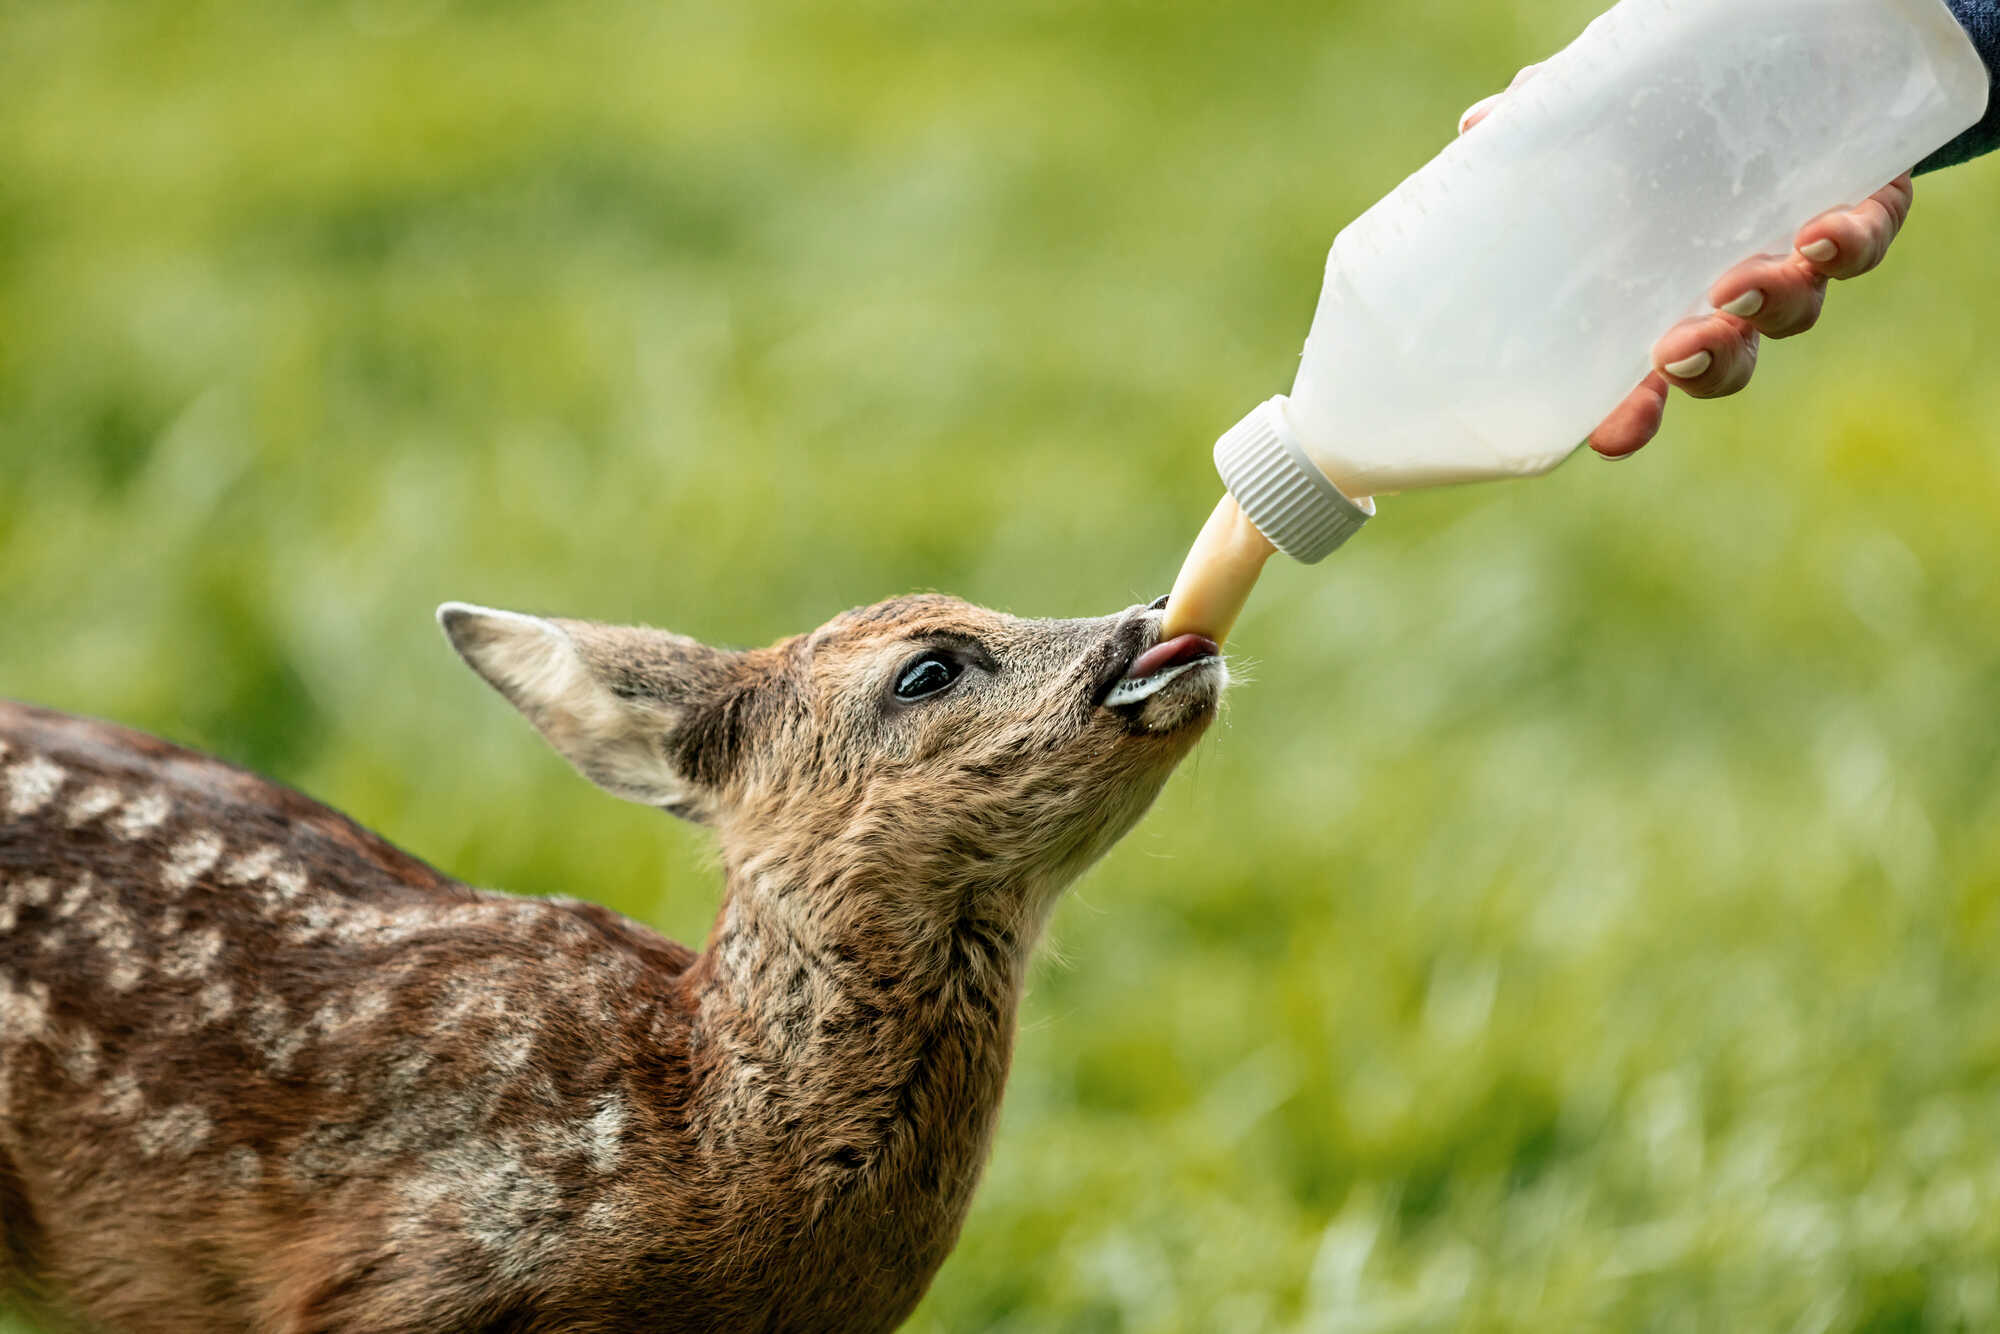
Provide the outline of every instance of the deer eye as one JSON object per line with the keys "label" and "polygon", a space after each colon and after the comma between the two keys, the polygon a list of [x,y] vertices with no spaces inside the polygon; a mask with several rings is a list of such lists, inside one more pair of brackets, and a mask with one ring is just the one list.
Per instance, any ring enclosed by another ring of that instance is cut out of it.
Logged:
{"label": "deer eye", "polygon": [[946,653],[933,651],[916,658],[902,669],[894,687],[895,698],[905,702],[912,702],[933,696],[950,687],[963,674],[964,666],[955,656]]}

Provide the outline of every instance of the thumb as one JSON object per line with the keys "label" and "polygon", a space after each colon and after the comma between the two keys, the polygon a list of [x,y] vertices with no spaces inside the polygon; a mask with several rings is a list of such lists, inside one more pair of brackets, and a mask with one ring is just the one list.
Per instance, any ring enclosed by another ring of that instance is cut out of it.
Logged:
{"label": "thumb", "polygon": [[1507,89],[1476,102],[1460,116],[1458,129],[1460,134],[1464,134],[1489,115],[1498,102],[1510,92],[1533,78],[1541,68],[1541,62],[1524,67],[1514,76]]}
{"label": "thumb", "polygon": [[1458,123],[1458,132],[1463,135],[1486,116],[1505,94],[1501,93],[1491,95],[1475,103],[1463,112]]}

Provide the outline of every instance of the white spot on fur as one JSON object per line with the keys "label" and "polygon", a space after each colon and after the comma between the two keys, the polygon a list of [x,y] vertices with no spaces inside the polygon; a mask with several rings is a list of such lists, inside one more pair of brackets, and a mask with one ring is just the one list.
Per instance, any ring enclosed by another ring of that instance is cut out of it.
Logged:
{"label": "white spot on fur", "polygon": [[282,859],[283,852],[277,845],[267,844],[233,858],[220,876],[225,882],[237,884],[249,883],[263,880],[276,868]]}
{"label": "white spot on fur", "polygon": [[268,996],[258,1000],[252,1007],[248,1025],[248,1036],[262,1055],[266,1069],[272,1074],[283,1074],[287,1072],[294,1057],[311,1037],[309,1026],[293,1026],[288,1011],[280,1000]]}
{"label": "white spot on fur", "polygon": [[74,1083],[85,1084],[93,1080],[99,1072],[101,1061],[101,1042],[95,1030],[85,1027],[79,1029],[71,1042],[59,1052],[59,1058],[66,1073]]}
{"label": "white spot on fur", "polygon": [[53,898],[54,883],[49,877],[33,877],[21,883],[19,887],[20,900],[27,906],[44,906]]}
{"label": "white spot on fur", "polygon": [[414,932],[399,932],[395,925],[405,914],[388,914],[372,911],[357,911],[348,914],[334,929],[335,938],[344,943],[396,944]]}
{"label": "white spot on fur", "polygon": [[222,1170],[224,1178],[229,1184],[238,1188],[254,1187],[262,1178],[262,1163],[258,1154],[248,1146],[238,1145],[229,1149],[224,1155],[222,1161]]}
{"label": "white spot on fur", "polygon": [[31,889],[45,897],[47,883],[46,879],[38,879],[10,882],[0,882],[0,932],[11,932],[17,927],[19,909],[28,902]]}
{"label": "white spot on fur", "polygon": [[128,841],[142,837],[162,824],[172,812],[172,803],[162,791],[154,790],[146,793],[134,800],[110,820],[110,828],[117,837]]}
{"label": "white spot on fur", "polygon": [[132,920],[122,905],[107,895],[88,899],[78,919],[81,929],[103,944],[108,936],[112,945],[119,948],[130,948],[134,941],[132,933]]}
{"label": "white spot on fur", "polygon": [[621,1099],[613,1097],[606,1099],[586,1125],[587,1156],[593,1169],[601,1174],[613,1171],[619,1161],[621,1140],[626,1123],[626,1109]]}
{"label": "white spot on fur", "polygon": [[347,1013],[347,1022],[351,1025],[363,1025],[371,1023],[385,1015],[391,1007],[391,997],[386,989],[377,987],[363,988],[356,994]]}
{"label": "white spot on fur", "polygon": [[149,1159],[165,1154],[184,1157],[200,1147],[211,1134],[212,1123],[207,1113],[189,1104],[179,1104],[141,1123],[137,1131],[138,1143],[142,1155]]}
{"label": "white spot on fur", "polygon": [[8,815],[13,818],[23,818],[38,811],[50,802],[67,777],[67,771],[46,757],[35,755],[10,766],[6,771],[4,781],[7,790],[6,807]]}
{"label": "white spot on fur", "polygon": [[222,878],[229,883],[246,884],[260,883],[274,891],[266,906],[274,911],[296,900],[308,887],[307,877],[298,868],[288,862],[282,849],[276,845],[267,844],[232,860],[222,873]]}
{"label": "white spot on fur", "polygon": [[171,849],[162,868],[162,881],[171,890],[184,891],[214,866],[222,854],[224,843],[220,836],[204,830],[180,842]]}
{"label": "white spot on fur", "polygon": [[353,1136],[351,1128],[342,1123],[326,1123],[317,1126],[306,1134],[284,1159],[285,1172],[295,1182],[303,1184],[339,1175],[353,1160]]}
{"label": "white spot on fur", "polygon": [[106,1084],[103,1091],[103,1107],[108,1114],[120,1119],[130,1119],[139,1115],[144,1109],[143,1095],[135,1078],[127,1071],[113,1076]]}
{"label": "white spot on fur", "polygon": [[161,971],[170,977],[182,980],[196,978],[208,972],[221,952],[224,942],[223,934],[219,929],[209,928],[171,942],[162,953],[160,965]]}
{"label": "white spot on fur", "polygon": [[398,1058],[391,1066],[384,1081],[384,1087],[393,1095],[404,1095],[414,1091],[431,1068],[434,1059],[428,1052],[416,1051]]}
{"label": "white spot on fur", "polygon": [[164,791],[155,789],[146,792],[131,800],[108,819],[107,828],[119,838],[128,841],[142,838],[161,826],[173,813],[173,802]]}
{"label": "white spot on fur", "polygon": [[297,908],[293,921],[286,931],[286,939],[295,946],[313,943],[324,932],[335,924],[339,915],[329,903],[316,900],[309,900]]}
{"label": "white spot on fur", "polygon": [[0,974],[0,1041],[19,1042],[39,1040],[48,1032],[48,989],[45,983],[29,980],[24,987],[19,987],[10,976]]}
{"label": "white spot on fur", "polygon": [[488,1250],[502,1273],[515,1278],[531,1273],[550,1248],[563,1242],[557,1219],[562,1196],[554,1180],[529,1168],[515,1149],[489,1140],[475,1139],[425,1157],[423,1171],[403,1184],[404,1199],[422,1215],[431,1215],[442,1205],[454,1206],[459,1228]]}
{"label": "white spot on fur", "polygon": [[107,981],[115,990],[126,991],[135,986],[144,975],[144,964],[136,952],[137,939],[136,924],[121,904],[107,895],[91,899],[79,919],[79,926],[108,957]]}
{"label": "white spot on fur", "polygon": [[343,1000],[330,1000],[318,1008],[306,1022],[307,1033],[329,1038],[345,1030],[373,1022],[388,1012],[388,993],[378,988],[365,988]]}
{"label": "white spot on fur", "polygon": [[198,1019],[203,1025],[216,1023],[227,1017],[235,1008],[234,990],[230,983],[223,981],[209,983],[198,993],[195,1003],[195,1012]]}
{"label": "white spot on fur", "polygon": [[496,1020],[506,1017],[510,1004],[510,995],[496,968],[490,965],[484,969],[450,979],[441,991],[435,1021],[436,1028],[453,1031],[475,1020]]}
{"label": "white spot on fur", "polygon": [[397,945],[424,934],[460,926],[491,923],[495,920],[490,905],[483,903],[462,903],[444,909],[428,906],[401,909],[391,912],[354,910],[345,913],[335,929],[337,938],[350,943],[364,943],[380,946]]}
{"label": "white spot on fur", "polygon": [[535,1044],[534,1036],[529,1033],[519,1033],[500,1040],[489,1049],[486,1062],[490,1068],[500,1073],[513,1073],[527,1066],[533,1055]]}
{"label": "white spot on fur", "polygon": [[307,1030],[323,1037],[333,1035],[348,1023],[348,1009],[339,1000],[329,1000],[316,1009],[307,1022]]}
{"label": "white spot on fur", "polygon": [[594,1002],[598,1020],[610,1026],[619,1021],[623,1001],[637,983],[639,972],[638,964],[629,956],[608,951],[592,953],[572,984],[579,997]]}
{"label": "white spot on fur", "polygon": [[124,798],[119,789],[102,783],[89,786],[68,804],[65,814],[65,823],[71,828],[79,828],[105,814],[121,804]]}
{"label": "white spot on fur", "polygon": [[89,899],[94,886],[92,878],[86,872],[67,892],[54,909],[54,916],[59,919],[67,919],[75,916]]}

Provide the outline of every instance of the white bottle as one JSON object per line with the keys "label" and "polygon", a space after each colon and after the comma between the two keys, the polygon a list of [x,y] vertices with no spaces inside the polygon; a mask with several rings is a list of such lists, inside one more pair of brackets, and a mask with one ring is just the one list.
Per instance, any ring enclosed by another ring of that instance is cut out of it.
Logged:
{"label": "white bottle", "polygon": [[1216,462],[1237,503],[1273,545],[1309,563],[1329,554],[1373,511],[1353,498],[1472,480],[1541,474],[1559,464],[1650,370],[1650,348],[1677,320],[1706,308],[1706,291],[1730,266],[1759,252],[1788,252],[1796,229],[1826,210],[1859,202],[1982,118],[1990,77],[1972,43],[1941,0],[1624,0],[1498,104],[1492,115],[1345,229],[1333,244],[1322,294],[1292,394],[1263,404],[1217,443]]}

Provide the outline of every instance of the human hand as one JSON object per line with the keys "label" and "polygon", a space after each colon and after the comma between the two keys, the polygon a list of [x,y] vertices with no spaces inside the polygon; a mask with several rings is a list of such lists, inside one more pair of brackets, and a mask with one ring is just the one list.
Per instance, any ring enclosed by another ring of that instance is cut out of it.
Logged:
{"label": "human hand", "polygon": [[[1638,451],[1660,431],[1671,386],[1701,400],[1735,394],[1748,385],[1755,369],[1762,336],[1781,340],[1811,330],[1821,317],[1829,280],[1854,278],[1878,267],[1906,220],[1913,201],[1913,182],[1907,173],[1854,209],[1829,211],[1798,231],[1791,254],[1757,256],[1728,271],[1707,293],[1716,312],[1683,320],[1652,348],[1654,371],[1591,433],[1588,444],[1606,459],[1623,459]],[[1461,135],[1483,121],[1506,92],[1477,103],[1460,118]],[[1539,66],[1530,66],[1517,75],[1509,90],[1533,76]]]}

